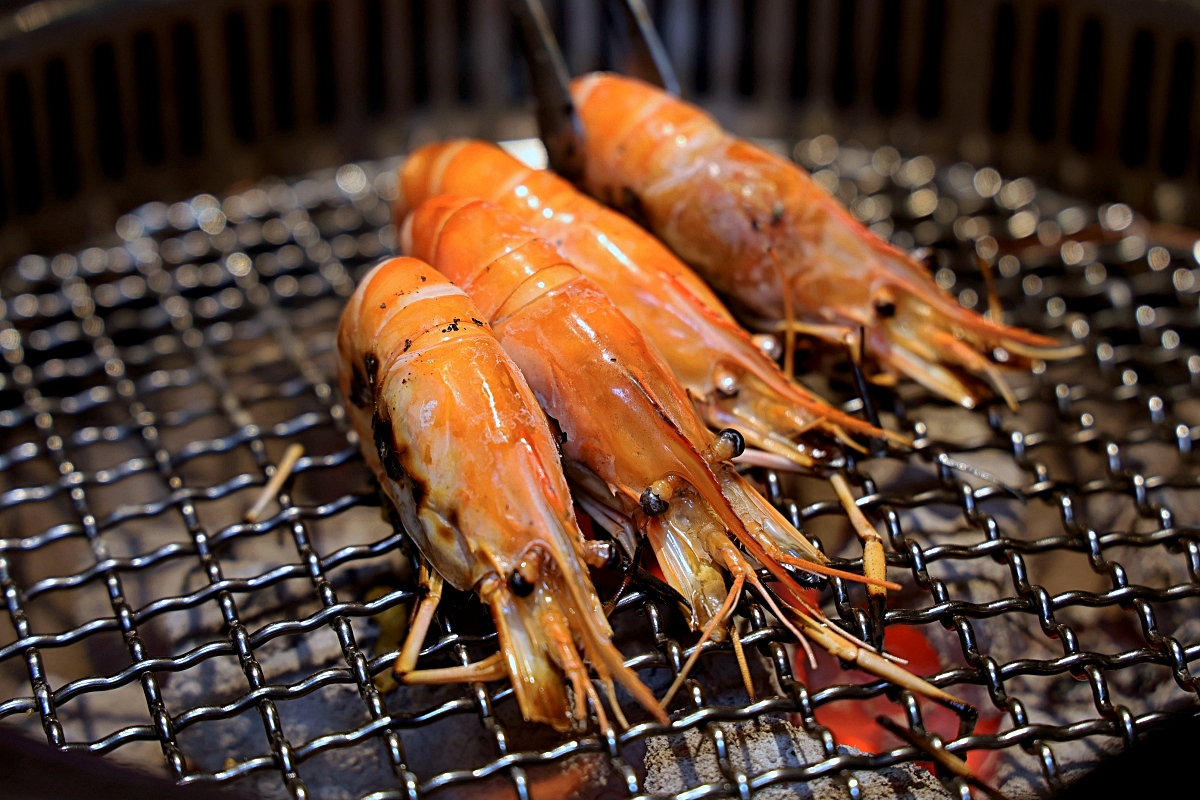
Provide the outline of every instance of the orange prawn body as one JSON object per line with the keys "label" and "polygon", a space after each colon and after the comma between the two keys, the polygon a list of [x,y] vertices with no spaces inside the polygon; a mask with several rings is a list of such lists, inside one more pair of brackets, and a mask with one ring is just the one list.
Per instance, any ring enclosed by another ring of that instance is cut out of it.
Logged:
{"label": "orange prawn body", "polygon": [[[584,695],[593,691],[581,655],[609,685],[615,677],[646,707],[658,711],[653,695],[623,663],[587,571],[584,546],[554,440],[530,388],[467,296],[426,264],[408,257],[382,262],[363,279],[343,313],[338,330],[339,378],[347,410],[368,462],[418,548],[439,575],[460,590],[475,591],[490,608],[499,634],[502,656],[524,717],[564,729],[586,721]],[[564,672],[576,690],[576,703],[571,708],[562,678]]]}
{"label": "orange prawn body", "polygon": [[562,431],[562,455],[583,506],[632,550],[632,527],[647,528],[669,582],[690,602],[696,628],[707,622],[725,600],[725,587],[717,568],[745,570],[745,560],[724,534],[727,528],[759,559],[782,571],[772,554],[824,564],[824,558],[727,463],[738,448],[736,433],[713,437],[654,346],[593,281],[576,269],[557,249],[500,207],[485,201],[444,195],[426,201],[407,219],[402,237],[404,249],[434,266],[471,297],[527,380],[544,410]]}
{"label": "orange prawn body", "polygon": [[784,375],[775,362],[761,351],[702,280],[649,233],[625,217],[597,203],[554,174],[528,168],[491,143],[461,139],[425,146],[410,155],[401,171],[402,197],[397,202],[397,222],[424,200],[442,193],[487,199],[498,204],[546,240],[551,241],[574,266],[599,286],[657,349],[712,428],[736,428],[752,446],[808,467],[819,457],[801,437],[815,427],[839,437],[845,429],[859,434],[880,435],[880,430],[830,407]]}
{"label": "orange prawn body", "polygon": [[583,128],[585,169],[583,187],[592,195],[640,220],[708,281],[763,328],[797,330],[852,345],[864,327],[868,352],[891,372],[903,374],[966,406],[975,404],[977,392],[962,380],[962,371],[988,382],[1012,404],[1011,395],[996,369],[995,359],[1019,366],[1035,359],[1069,357],[1077,350],[1057,347],[1054,340],[993,322],[961,306],[933,282],[926,269],[867,230],[799,166],[726,132],[704,111],[641,81],[608,73],[595,73],[574,80],[571,91]]}

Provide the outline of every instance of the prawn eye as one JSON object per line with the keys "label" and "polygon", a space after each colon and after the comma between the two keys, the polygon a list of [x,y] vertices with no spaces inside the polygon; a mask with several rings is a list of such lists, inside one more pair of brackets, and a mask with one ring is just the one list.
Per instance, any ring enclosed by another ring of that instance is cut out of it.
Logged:
{"label": "prawn eye", "polygon": [[643,512],[648,516],[655,516],[663,514],[668,510],[669,506],[668,502],[661,497],[652,487],[648,487],[640,497],[640,505]]}
{"label": "prawn eye", "polygon": [[519,597],[528,597],[534,590],[535,584],[527,579],[518,569],[514,569],[508,579],[508,585],[513,594]]}
{"label": "prawn eye", "polygon": [[735,458],[739,456],[744,452],[746,444],[743,435],[735,429],[729,428],[721,430],[718,436],[718,442],[726,451],[731,453],[727,458]]}
{"label": "prawn eye", "polygon": [[896,307],[893,302],[886,300],[880,300],[875,303],[875,309],[881,318],[890,318],[894,316],[896,312]]}

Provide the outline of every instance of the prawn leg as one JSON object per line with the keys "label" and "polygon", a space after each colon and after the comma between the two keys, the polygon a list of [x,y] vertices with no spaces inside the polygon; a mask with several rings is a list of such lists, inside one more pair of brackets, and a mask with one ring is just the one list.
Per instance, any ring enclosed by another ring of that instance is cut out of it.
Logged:
{"label": "prawn leg", "polygon": [[[660,702],[660,706],[665,709],[684,682],[698,660],[704,644],[712,638],[722,624],[729,620],[729,631],[733,644],[734,653],[748,694],[753,702],[756,698],[748,666],[735,623],[731,618],[736,609],[747,581],[765,593],[755,576],[752,568],[728,540],[720,540],[713,549],[719,554],[726,568],[734,577],[734,581],[721,607],[708,623],[694,649]],[[798,631],[792,630],[803,643],[804,638]],[[780,616],[786,627],[788,623]],[[781,613],[773,608],[776,613]]]}
{"label": "prawn leg", "polygon": [[956,710],[971,711],[973,707],[897,664],[891,662],[882,656],[847,640],[840,635],[836,635],[834,628],[824,626],[797,611],[796,615],[804,626],[806,635],[832,655],[903,688],[940,702]]}
{"label": "prawn leg", "polygon": [[[428,591],[418,604],[411,627],[393,669],[393,676],[399,681],[407,685],[486,682],[504,679],[508,675],[502,653],[497,653],[480,661],[456,667],[419,670],[415,669],[420,650],[440,602],[443,581],[435,571],[429,570],[430,580],[422,588],[428,587]],[[423,565],[422,573],[428,569]]]}
{"label": "prawn leg", "polygon": [[458,667],[438,668],[414,671],[396,675],[397,679],[407,685],[424,685],[458,683],[469,683],[497,681],[507,678],[508,675],[502,653],[497,653],[480,661]]}
{"label": "prawn leg", "polygon": [[702,651],[702,647],[713,635],[716,628],[733,612],[746,579],[745,574],[740,574],[735,579],[734,583],[718,613],[714,615],[705,628],[691,655],[685,663],[669,689],[660,702],[660,706],[665,709],[680,688],[697,661]]}
{"label": "prawn leg", "polygon": [[885,598],[889,585],[886,579],[886,560],[881,537],[858,507],[845,479],[841,474],[835,473],[829,479],[847,513],[853,527],[863,546],[863,566],[864,576],[870,581],[867,585],[868,596],[872,598]]}
{"label": "prawn leg", "polygon": [[393,668],[393,676],[399,681],[407,685],[422,685],[456,683],[487,682],[504,679],[508,675],[502,653],[497,653],[480,661],[456,667],[415,670],[419,654],[441,599],[444,583],[443,578],[422,559],[419,577],[419,584],[423,594],[414,611],[410,628]]}
{"label": "prawn leg", "polygon": [[428,632],[441,598],[444,583],[442,577],[422,560],[419,580],[423,594],[414,611],[412,623],[401,650],[393,667],[393,676],[401,682],[409,685],[469,682],[485,682],[503,679],[507,674],[502,654],[498,653],[478,662],[457,667],[415,670],[421,647]]}
{"label": "prawn leg", "polygon": [[757,701],[756,692],[755,692],[748,664],[736,621],[731,621],[730,628],[730,636],[735,655],[737,659],[743,682],[750,700],[752,703]]}
{"label": "prawn leg", "polygon": [[805,335],[823,341],[829,344],[846,346],[856,350],[859,336],[852,327],[830,324],[808,323],[795,319],[783,320],[753,319],[748,321],[753,328],[764,332]]}

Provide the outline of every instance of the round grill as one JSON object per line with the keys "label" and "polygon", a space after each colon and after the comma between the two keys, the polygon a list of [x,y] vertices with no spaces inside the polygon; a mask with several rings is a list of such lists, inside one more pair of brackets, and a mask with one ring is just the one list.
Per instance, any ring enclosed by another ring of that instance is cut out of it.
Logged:
{"label": "round grill", "polygon": [[[888,76],[864,78],[866,14],[856,3],[787,5],[794,27],[770,25],[772,3],[657,4],[688,83],[744,131],[797,158],[878,234],[906,247],[926,247],[936,280],[969,307],[986,308],[988,291],[974,257],[989,260],[1008,321],[1086,344],[1090,355],[1016,381],[1022,410],[953,408],[909,384],[871,392],[875,408],[918,437],[916,453],[851,454],[848,473],[887,540],[890,577],[907,588],[891,598],[882,627],[935,665],[932,681],[979,706],[975,727],[832,663],[799,668],[785,634],[749,596],[741,609],[759,700],[749,703],[726,647],[707,646],[671,730],[640,722],[607,742],[591,732],[564,739],[522,722],[506,685],[394,688],[386,677],[416,589],[404,533],[387,520],[346,422],[333,375],[333,330],[355,280],[396,245],[388,210],[396,161],[358,161],[291,180],[254,179],[212,196],[186,191],[272,171],[289,172],[464,131],[502,138],[531,131],[515,54],[481,19],[508,20],[496,3],[435,4],[365,2],[322,28],[329,3],[250,5],[199,19],[139,6],[118,24],[97,5],[62,23],[96,45],[63,56],[73,104],[85,73],[101,99],[108,43],[124,138],[111,147],[76,104],[77,188],[63,197],[40,164],[60,165],[62,137],[20,139],[21,80],[32,81],[30,119],[42,120],[40,71],[9,79],[9,253],[54,240],[53,222],[94,246],[20,259],[1,278],[0,573],[8,614],[0,623],[0,722],[68,750],[107,754],[186,783],[219,783],[259,796],[407,797],[460,792],[725,795],[826,778],[872,796],[871,772],[929,757],[889,737],[873,756],[845,748],[859,720],[884,712],[945,742],[1015,797],[1059,787],[1195,703],[1200,502],[1193,443],[1200,435],[1197,275],[1190,233],[1136,216],[1128,205],[1083,203],[1034,181],[968,165],[953,152],[985,143],[981,157],[1020,155],[1022,89],[1013,90],[1011,132],[948,140],[945,131],[994,130],[950,122],[954,82],[943,81],[934,105],[928,77],[957,63],[962,15],[931,1],[922,32],[943,8],[946,59],[897,79],[897,123],[880,124]],[[670,605],[635,590],[623,597],[612,619],[623,651],[651,685],[664,688],[696,642]],[[829,487],[819,480],[755,471],[772,501],[851,570],[859,552]],[[462,596],[445,603],[422,664],[464,663],[493,653],[495,637],[478,602]],[[588,66],[584,19],[603,21],[599,59],[621,61],[621,30],[601,6],[558,22],[576,67]],[[161,138],[140,139],[148,121],[130,64],[140,51],[176,65],[162,74]],[[880,635],[860,589],[835,580],[820,599],[830,616],[867,641]],[[260,523],[240,521],[292,441],[306,446],[291,484]],[[1020,3],[994,6],[998,42],[1012,13],[1014,52],[1036,51],[1043,22]],[[773,764],[738,748],[764,720],[804,743]],[[796,56],[734,56],[801,31],[851,30]],[[854,412],[862,408],[849,373],[819,371],[815,354],[804,379]],[[432,33],[397,50],[365,35],[361,49],[347,49],[375,18],[385,38],[411,23]],[[785,124],[756,114],[799,86],[799,109]],[[229,64],[228,81],[197,66],[195,105],[186,100],[188,52],[198,65]],[[1183,178],[1142,196],[1144,208],[1190,195]],[[52,79],[36,26],[20,53]],[[1161,164],[1115,172],[1154,187]],[[144,204],[109,227],[115,210],[152,197],[185,201]],[[926,129],[900,124],[920,109],[936,109]],[[314,53],[285,63],[277,53],[303,45]],[[844,135],[789,138],[779,133],[827,129]],[[1115,143],[1099,136],[1088,169]],[[291,107],[276,90],[294,75]],[[1073,8],[1057,34],[1079,30]],[[36,157],[21,167],[21,140]],[[1066,136],[1060,113],[1051,140]]]}

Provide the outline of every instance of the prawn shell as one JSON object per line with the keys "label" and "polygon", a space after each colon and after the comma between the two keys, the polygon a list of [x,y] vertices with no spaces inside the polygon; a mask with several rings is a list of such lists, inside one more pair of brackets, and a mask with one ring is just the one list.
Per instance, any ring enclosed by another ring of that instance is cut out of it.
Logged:
{"label": "prawn shell", "polygon": [[[750,547],[781,542],[786,553],[819,560],[821,556],[726,464],[706,459],[714,440],[688,397],[652,344],[596,285],[567,262],[557,250],[503,209],[486,201],[439,196],[420,204],[408,221],[413,252],[465,288],[482,306],[496,309],[490,321],[504,348],[520,367],[545,411],[563,432],[562,450],[569,471],[575,463],[595,475],[608,490],[594,499],[602,503],[613,499],[627,517],[642,518],[642,494],[665,479],[683,479],[679,500],[663,505],[672,530],[694,529],[692,549],[706,548],[711,559],[729,544],[722,533],[727,529]],[[691,599],[696,614],[711,613],[724,599],[724,585],[705,576],[700,560],[681,557],[674,585],[683,592],[692,587],[706,596]],[[693,515],[720,533],[719,543],[699,532],[702,525],[683,522],[692,507],[685,496],[692,491],[707,504]],[[747,529],[748,520],[764,539],[759,540]],[[492,245],[476,243],[480,230]]]}
{"label": "prawn shell", "polygon": [[927,269],[869,231],[795,163],[726,132],[710,114],[637,79],[597,72],[574,80],[571,88],[583,132],[584,188],[593,196],[636,217],[758,325],[768,329],[798,321],[805,331],[842,344],[865,328],[867,350],[889,370],[909,376],[934,391],[970,407],[975,401],[974,382],[988,383],[1013,407],[1016,401],[992,359],[1014,366],[1029,366],[1034,360],[1068,358],[1082,351],[1077,347],[1058,347],[1055,339],[994,322],[964,307],[934,283]]}
{"label": "prawn shell", "polygon": [[[634,497],[669,471],[662,464],[675,465],[673,437],[664,435],[664,427],[680,431],[691,448],[706,447],[712,438],[666,365],[651,345],[599,288],[568,264],[558,251],[496,205],[479,200],[463,203],[456,198],[438,197],[420,206],[413,215],[413,252],[471,293],[472,298],[497,312],[507,305],[509,312],[503,319],[490,319],[501,342],[522,370],[546,412],[554,418],[565,434],[564,453],[590,465],[606,481]],[[436,229],[436,252],[419,250],[423,229]],[[566,266],[566,281],[550,283],[544,276]],[[528,282],[530,291],[516,303],[510,301]],[[476,238],[490,238],[494,245],[476,245]],[[507,233],[500,238],[492,233],[498,225]]]}
{"label": "prawn shell", "polygon": [[[585,659],[603,682],[616,679],[661,722],[666,719],[651,693],[622,661],[583,559],[583,542],[550,429],[528,385],[467,296],[428,265],[409,257],[382,262],[363,279],[344,311],[338,330],[339,381],[366,459],[399,512],[405,528],[437,572],[458,589],[477,591],[492,613],[507,671],[524,718],[567,730],[586,706],[580,694],[570,706],[562,676],[565,671],[577,693],[590,685]],[[518,595],[508,586],[518,567],[533,591]],[[532,577],[526,575],[532,562],[539,565]]]}
{"label": "prawn shell", "polygon": [[[592,279],[651,342],[689,393],[707,403],[724,402],[717,395],[717,376],[735,375],[743,387],[743,433],[753,440],[789,438],[826,423],[868,435],[880,435],[877,428],[832,408],[793,381],[787,379],[774,361],[763,354],[701,278],[647,231],[623,215],[606,208],[551,173],[528,168],[493,144],[468,139],[426,145],[412,154],[400,170],[401,195],[396,204],[397,221],[407,242],[416,236],[407,212],[439,194],[486,199],[496,203],[553,245],[578,269]],[[756,437],[745,425],[748,414],[766,421]],[[783,449],[810,466],[803,443]],[[419,235],[437,238],[437,231],[425,231]],[[436,243],[430,239],[419,246],[427,249]]]}
{"label": "prawn shell", "polygon": [[381,264],[365,277],[348,306],[338,333],[343,390],[349,397],[351,384],[369,381],[367,361],[376,362],[370,407],[348,406],[364,440],[364,453],[405,519],[406,528],[435,567],[456,588],[469,592],[489,573],[509,574],[532,544],[543,541],[547,522],[534,513],[535,507],[549,508],[555,526],[569,530],[575,527],[567,486],[558,466],[557,450],[531,392],[466,295],[427,265],[412,259],[395,259]]}

